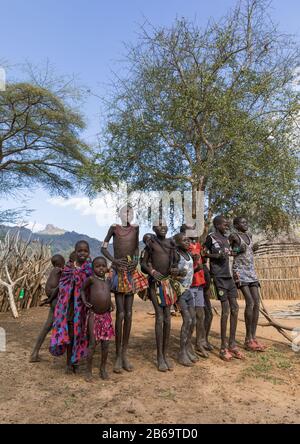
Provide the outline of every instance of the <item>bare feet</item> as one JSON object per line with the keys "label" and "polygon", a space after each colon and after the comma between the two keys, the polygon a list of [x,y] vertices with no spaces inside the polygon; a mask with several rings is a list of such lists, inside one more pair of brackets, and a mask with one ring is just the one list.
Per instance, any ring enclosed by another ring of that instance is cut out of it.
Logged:
{"label": "bare feet", "polygon": [[86,373],[85,377],[85,381],[88,382],[92,382],[93,380],[92,374],[93,373],[89,372],[87,373]]}
{"label": "bare feet", "polygon": [[187,351],[187,355],[191,362],[194,363],[198,362],[199,360],[199,358],[194,354],[189,351]]}
{"label": "bare feet", "polygon": [[133,366],[129,363],[126,353],[124,356],[123,354],[122,365],[123,369],[124,369],[129,372],[132,372],[133,370]]}
{"label": "bare feet", "polygon": [[164,360],[169,371],[173,371],[174,370],[174,366],[172,362],[168,357],[164,357]]}
{"label": "bare feet", "polygon": [[100,369],[100,371],[99,375],[101,379],[105,380],[109,379],[108,373],[107,373],[106,369]]}
{"label": "bare feet", "polygon": [[38,354],[32,354],[29,361],[31,363],[40,362],[41,360]]}
{"label": "bare feet", "polygon": [[214,350],[214,346],[208,341],[206,341],[206,343],[204,345],[205,350],[209,351],[213,351]]}
{"label": "bare feet", "polygon": [[114,369],[113,368],[114,373],[122,373],[123,364],[122,357],[118,356],[115,362]]}
{"label": "bare feet", "polygon": [[178,362],[182,365],[189,367],[192,367],[194,365],[192,361],[190,359],[186,352],[181,352],[179,355]]}
{"label": "bare feet", "polygon": [[209,354],[208,353],[205,349],[204,345],[196,345],[195,348],[195,352],[199,354],[201,357],[205,358],[209,358]]}
{"label": "bare feet", "polygon": [[187,347],[187,354],[189,359],[194,363],[198,362],[199,360],[199,359],[196,355],[194,351],[192,346],[190,345],[188,346]]}
{"label": "bare feet", "polygon": [[66,368],[65,369],[65,374],[72,374],[76,373],[76,368],[75,366],[71,364],[67,364]]}
{"label": "bare feet", "polygon": [[158,358],[157,364],[158,368],[159,371],[164,372],[168,371],[168,367],[163,357],[159,358]]}

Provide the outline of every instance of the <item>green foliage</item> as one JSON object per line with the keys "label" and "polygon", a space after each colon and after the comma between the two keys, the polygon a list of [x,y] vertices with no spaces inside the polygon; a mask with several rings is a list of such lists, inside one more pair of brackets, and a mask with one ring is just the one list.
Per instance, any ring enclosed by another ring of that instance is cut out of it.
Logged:
{"label": "green foliage", "polygon": [[131,190],[163,190],[201,189],[205,191],[207,200],[207,213],[209,217],[218,212],[232,214],[243,213],[260,229],[275,231],[288,227],[292,216],[296,214],[298,200],[297,191],[298,145],[296,131],[299,114],[299,93],[294,87],[296,69],[299,61],[299,49],[288,36],[282,35],[268,19],[266,2],[262,0],[250,0],[240,3],[233,12],[218,23],[210,22],[204,30],[184,19],[177,20],[171,28],[148,29],[144,27],[137,46],[129,48],[127,56],[128,77],[116,80],[111,99],[108,104],[109,113],[106,134],[106,146],[99,152],[99,165],[105,165],[107,172],[116,177],[118,181],[126,181]]}
{"label": "green foliage", "polygon": [[79,134],[84,128],[84,122],[79,113],[75,111],[60,97],[46,88],[29,83],[8,84],[5,91],[0,92],[0,178],[1,192],[9,193],[17,188],[32,186],[39,184],[51,191],[63,193],[74,190],[80,181],[84,179],[85,167],[89,164],[91,153],[89,147],[80,139]]}

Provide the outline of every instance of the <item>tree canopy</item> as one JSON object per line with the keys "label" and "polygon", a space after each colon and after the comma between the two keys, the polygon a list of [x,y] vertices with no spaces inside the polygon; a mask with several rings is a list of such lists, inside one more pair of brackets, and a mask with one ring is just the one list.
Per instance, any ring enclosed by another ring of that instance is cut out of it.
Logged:
{"label": "tree canopy", "polygon": [[297,213],[298,194],[297,177],[298,159],[297,120],[299,116],[299,92],[295,87],[296,69],[299,63],[299,48],[290,37],[282,34],[268,17],[268,3],[264,0],[241,1],[229,14],[218,22],[210,21],[204,29],[184,19],[178,19],[171,28],[143,26],[138,43],[127,50],[127,75],[115,80],[111,98],[108,102],[108,118],[105,143],[99,152],[101,168],[105,167],[117,180],[127,182],[131,190],[204,190],[206,198],[208,223],[215,212],[246,215],[257,228],[276,231],[288,227],[292,216]]}
{"label": "tree canopy", "polygon": [[79,136],[85,125],[83,119],[79,113],[71,108],[63,99],[47,88],[31,83],[11,83],[6,86],[6,91],[0,91],[0,192],[9,194],[17,188],[33,187],[38,184],[53,192],[66,193],[73,190],[84,175],[89,166],[91,152],[87,144]]}

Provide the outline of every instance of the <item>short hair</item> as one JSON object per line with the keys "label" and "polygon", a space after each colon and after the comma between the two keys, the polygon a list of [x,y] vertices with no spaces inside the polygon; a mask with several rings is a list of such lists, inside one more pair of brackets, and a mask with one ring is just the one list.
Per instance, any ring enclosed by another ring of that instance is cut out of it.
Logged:
{"label": "short hair", "polygon": [[76,254],[75,250],[71,252],[69,256],[69,260],[73,262],[77,261],[76,260]]}
{"label": "short hair", "polygon": [[54,267],[55,267],[63,263],[63,265],[65,264],[65,260],[63,256],[59,254],[56,254],[51,257],[51,262],[53,266]]}
{"label": "short hair", "polygon": [[153,234],[151,233],[145,233],[143,237],[143,241],[145,244],[148,238],[149,240],[153,238]]}
{"label": "short hair", "polygon": [[90,250],[89,243],[87,241],[83,240],[80,240],[76,242],[75,247],[75,251],[77,250],[79,245],[81,244],[85,244],[88,248],[88,250]]}
{"label": "short hair", "polygon": [[184,236],[185,238],[185,234],[184,232],[180,232],[180,233],[175,234],[173,238],[176,244],[178,244],[179,241],[180,243],[180,239],[181,241]]}
{"label": "short hair", "polygon": [[239,217],[235,217],[233,220],[233,224],[234,226],[238,225],[241,221],[243,219],[245,219],[245,217],[241,216],[237,216]]}
{"label": "short hair", "polygon": [[196,223],[192,224],[194,225],[189,225],[185,223],[181,225],[180,229],[180,233],[184,233],[188,230],[195,230],[196,226]]}
{"label": "short hair", "polygon": [[92,262],[92,267],[94,267],[94,263],[98,260],[103,260],[101,261],[105,262],[105,263],[107,267],[107,259],[103,256],[98,256],[94,258]]}
{"label": "short hair", "polygon": [[223,221],[221,220],[226,220],[226,217],[223,215],[220,215],[216,216],[213,220],[213,224],[215,228]]}

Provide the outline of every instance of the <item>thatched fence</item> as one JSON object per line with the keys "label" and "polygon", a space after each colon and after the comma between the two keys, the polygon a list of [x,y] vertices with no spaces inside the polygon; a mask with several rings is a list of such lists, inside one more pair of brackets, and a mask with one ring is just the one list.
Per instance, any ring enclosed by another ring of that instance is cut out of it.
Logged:
{"label": "thatched fence", "polygon": [[291,242],[289,243],[284,243],[261,245],[259,249],[255,254],[255,263],[256,269],[261,285],[261,294],[264,299],[282,299],[293,300],[300,299],[300,243]]}
{"label": "thatched fence", "polygon": [[0,242],[0,312],[6,312],[10,310],[15,318],[18,317],[19,310],[26,309],[38,306],[44,293],[45,274],[49,268],[51,255],[49,247],[32,240],[30,236],[26,241],[22,240],[20,236],[20,231],[12,232],[9,231]]}

